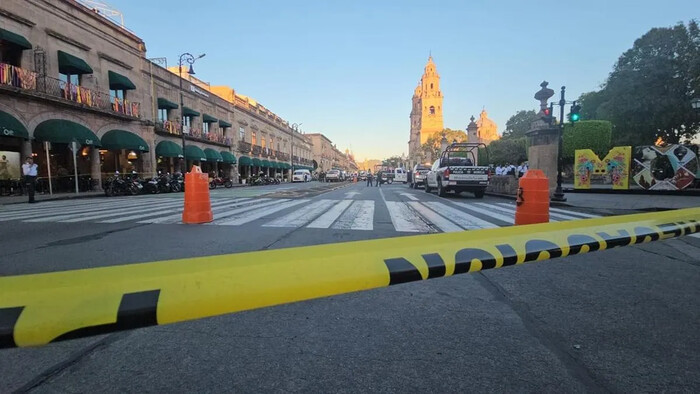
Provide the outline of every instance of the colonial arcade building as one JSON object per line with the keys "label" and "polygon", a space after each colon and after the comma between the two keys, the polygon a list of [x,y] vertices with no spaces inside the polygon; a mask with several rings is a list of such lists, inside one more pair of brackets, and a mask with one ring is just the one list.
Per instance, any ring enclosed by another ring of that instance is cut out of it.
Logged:
{"label": "colonial arcade building", "polygon": [[[182,78],[184,94],[182,107],[179,98],[180,74],[178,69],[148,60],[144,41],[132,32],[74,0],[9,0],[0,2],[0,194],[19,186],[19,167],[24,158],[32,155],[39,166],[39,190],[46,189],[49,175],[54,191],[72,191],[77,171],[80,191],[100,189],[103,179],[116,171],[125,172],[135,171],[150,176],[157,171],[177,172],[189,169],[192,164],[202,165],[203,170],[231,177],[238,181],[261,172],[272,175],[288,177],[292,166],[312,169],[311,143],[304,135],[293,131],[288,122],[260,104],[226,86],[213,86],[185,72]],[[184,152],[182,148],[183,132],[186,140]]]}

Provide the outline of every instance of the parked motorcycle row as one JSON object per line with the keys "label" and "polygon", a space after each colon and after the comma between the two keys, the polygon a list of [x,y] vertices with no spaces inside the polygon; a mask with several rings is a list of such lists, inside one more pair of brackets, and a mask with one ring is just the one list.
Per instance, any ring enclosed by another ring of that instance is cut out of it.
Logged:
{"label": "parked motorcycle row", "polygon": [[272,185],[276,185],[281,183],[280,179],[275,177],[261,176],[257,176],[259,177],[254,177],[250,179],[248,185],[253,186]]}
{"label": "parked motorcycle row", "polygon": [[149,179],[141,179],[136,172],[129,174],[121,175],[117,172],[106,180],[103,186],[106,196],[134,195],[143,194],[152,194],[176,192],[180,192],[184,191],[184,177],[180,174],[159,173],[157,176]]}

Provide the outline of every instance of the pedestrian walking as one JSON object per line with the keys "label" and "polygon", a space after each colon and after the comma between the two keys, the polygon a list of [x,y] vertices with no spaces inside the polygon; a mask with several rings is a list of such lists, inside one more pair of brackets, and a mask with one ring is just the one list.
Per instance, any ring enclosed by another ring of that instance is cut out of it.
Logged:
{"label": "pedestrian walking", "polygon": [[372,186],[372,179],[373,177],[371,171],[369,171],[366,176],[367,182],[366,186]]}
{"label": "pedestrian walking", "polygon": [[33,159],[30,155],[26,160],[25,164],[22,165],[22,170],[26,187],[27,187],[28,197],[28,203],[35,203],[35,192],[37,173],[37,165],[33,161]]}
{"label": "pedestrian walking", "polygon": [[376,174],[376,176],[375,187],[376,187],[380,186],[382,174],[384,173],[382,171],[378,171]]}

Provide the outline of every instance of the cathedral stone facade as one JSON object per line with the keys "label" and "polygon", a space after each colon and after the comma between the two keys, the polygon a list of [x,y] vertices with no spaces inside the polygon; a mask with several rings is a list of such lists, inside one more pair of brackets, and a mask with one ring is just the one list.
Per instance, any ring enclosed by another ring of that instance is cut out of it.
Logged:
{"label": "cathedral stone facade", "polygon": [[478,133],[479,141],[487,145],[491,143],[491,142],[500,138],[497,130],[497,126],[495,122],[488,118],[487,113],[484,108],[481,113],[479,118],[476,123],[478,129]]}
{"label": "cathedral stone facade", "polygon": [[432,134],[441,132],[444,128],[443,121],[443,112],[442,110],[443,98],[440,88],[440,78],[431,55],[429,58],[420,81],[414,92],[412,100],[412,107],[410,118],[411,125],[410,129],[409,152],[409,158],[412,163],[422,162],[426,159],[420,157],[421,146]]}

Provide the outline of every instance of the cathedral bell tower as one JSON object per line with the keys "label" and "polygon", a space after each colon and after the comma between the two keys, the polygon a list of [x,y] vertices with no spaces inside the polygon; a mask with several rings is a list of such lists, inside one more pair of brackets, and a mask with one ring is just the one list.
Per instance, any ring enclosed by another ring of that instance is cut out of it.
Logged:
{"label": "cathedral bell tower", "polygon": [[422,76],[418,85],[415,89],[412,99],[412,108],[410,116],[411,124],[409,146],[409,157],[412,162],[418,162],[427,158],[420,158],[421,145],[432,135],[436,133],[440,133],[444,128],[442,107],[443,97],[440,88],[440,78],[431,55],[426,65]]}

